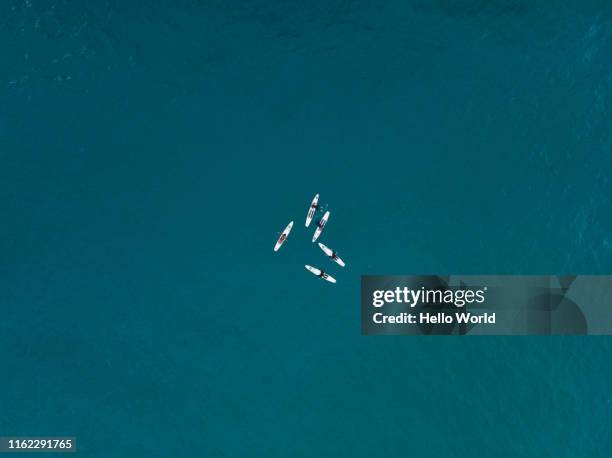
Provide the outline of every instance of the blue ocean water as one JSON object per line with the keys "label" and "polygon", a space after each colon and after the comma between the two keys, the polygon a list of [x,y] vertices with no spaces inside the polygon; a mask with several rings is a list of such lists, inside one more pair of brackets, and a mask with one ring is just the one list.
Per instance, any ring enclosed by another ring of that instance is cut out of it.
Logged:
{"label": "blue ocean water", "polygon": [[[612,262],[612,4],[607,1],[446,0],[418,1],[129,1],[7,0],[0,5],[0,197],[2,213],[0,228],[0,435],[76,435],[80,455],[93,457],[530,456],[609,456],[612,362],[609,337],[452,338],[362,337],[359,320],[360,274],[610,273]],[[309,201],[317,191],[332,213],[321,240],[340,251],[348,268],[336,270],[311,243],[303,222]],[[329,267],[339,284],[321,282],[304,271],[304,263]],[[277,233],[295,219],[294,231],[279,253],[272,252]]]}

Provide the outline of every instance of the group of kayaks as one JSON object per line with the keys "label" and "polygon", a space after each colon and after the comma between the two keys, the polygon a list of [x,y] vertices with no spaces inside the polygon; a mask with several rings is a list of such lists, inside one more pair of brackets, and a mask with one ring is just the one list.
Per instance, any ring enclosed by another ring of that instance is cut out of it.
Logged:
{"label": "group of kayaks", "polygon": [[[317,211],[322,209],[319,203],[319,194],[316,194],[313,199],[308,210],[305,223],[305,227],[309,227]],[[345,267],[345,263],[337,254],[334,250],[319,242],[318,245],[326,256],[342,267]],[[321,219],[317,222],[315,231],[312,238],[313,243],[317,241],[326,225],[330,215],[330,211],[326,211]],[[336,283],[336,279],[327,273],[320,269],[309,265],[305,265],[306,269],[315,275],[331,283]],[[274,248],[275,252],[279,250],[288,237],[293,227],[294,222],[292,220],[282,232],[277,241]]]}

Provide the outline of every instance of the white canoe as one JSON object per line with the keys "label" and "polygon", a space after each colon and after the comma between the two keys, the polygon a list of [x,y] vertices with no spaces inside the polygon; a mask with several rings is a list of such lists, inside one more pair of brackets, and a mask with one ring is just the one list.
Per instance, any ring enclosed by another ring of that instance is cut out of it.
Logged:
{"label": "white canoe", "polygon": [[295,222],[291,221],[284,230],[277,241],[275,245],[274,250],[275,252],[278,251],[281,246],[285,241],[290,233],[294,223]]}
{"label": "white canoe", "polygon": [[317,208],[319,196],[317,193],[313,199],[308,211],[305,224],[305,227],[309,227]]}
{"label": "white canoe", "polygon": [[322,250],[328,257],[339,265],[343,267],[345,267],[345,265],[344,261],[335,254],[334,251],[329,248],[322,243],[318,243],[319,246]]}
{"label": "white canoe", "polygon": [[309,265],[305,265],[305,268],[315,275],[327,281],[332,283],[336,283],[336,279],[334,278],[328,274],[315,267],[313,267]]}
{"label": "white canoe", "polygon": [[330,211],[326,211],[323,217],[319,223],[318,224],[313,236],[312,240],[313,244],[318,238],[322,232],[325,226],[330,215]]}

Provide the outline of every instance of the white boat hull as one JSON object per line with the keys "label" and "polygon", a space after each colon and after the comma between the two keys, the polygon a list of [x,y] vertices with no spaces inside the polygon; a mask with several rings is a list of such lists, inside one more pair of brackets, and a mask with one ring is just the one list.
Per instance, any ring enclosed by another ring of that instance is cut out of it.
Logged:
{"label": "white boat hull", "polygon": [[290,233],[294,223],[295,222],[291,221],[284,230],[279,238],[276,243],[274,249],[275,252],[279,250],[279,249],[286,240],[289,234]]}
{"label": "white boat hull", "polygon": [[331,260],[335,262],[339,265],[345,268],[345,264],[343,260],[337,256],[334,257],[334,252],[330,248],[319,242],[319,246],[322,250]]}
{"label": "white boat hull", "polygon": [[336,279],[328,274],[315,267],[313,267],[309,265],[305,265],[305,268],[315,275],[316,276],[325,280],[332,283],[336,283]]}
{"label": "white boat hull", "polygon": [[313,243],[318,239],[322,232],[325,226],[330,215],[330,211],[326,211],[324,215],[316,229],[313,236],[312,241]]}
{"label": "white boat hull", "polygon": [[309,208],[308,213],[306,218],[305,227],[309,227],[310,224],[313,218],[317,208],[319,198],[319,194],[316,194],[312,201],[311,205]]}

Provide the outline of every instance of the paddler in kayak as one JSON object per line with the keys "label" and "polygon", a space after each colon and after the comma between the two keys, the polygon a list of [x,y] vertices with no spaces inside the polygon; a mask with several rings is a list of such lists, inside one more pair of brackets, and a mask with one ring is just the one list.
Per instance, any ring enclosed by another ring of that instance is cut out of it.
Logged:
{"label": "paddler in kayak", "polygon": [[325,254],[327,256],[339,265],[343,267],[345,266],[345,264],[343,260],[339,257],[336,251],[326,246],[323,243],[319,243],[319,246]]}
{"label": "paddler in kayak", "polygon": [[317,229],[316,229],[312,239],[313,244],[315,242],[322,232],[329,218],[331,212],[327,211],[326,211],[322,218],[318,221],[317,225]]}
{"label": "paddler in kayak", "polygon": [[275,252],[279,250],[280,246],[281,247],[288,237],[290,233],[293,226],[293,221],[291,221],[284,230],[278,239],[274,248]]}
{"label": "paddler in kayak", "polygon": [[305,265],[305,268],[311,272],[314,275],[331,283],[336,283],[336,279],[331,276],[320,269],[313,267],[309,265]]}

